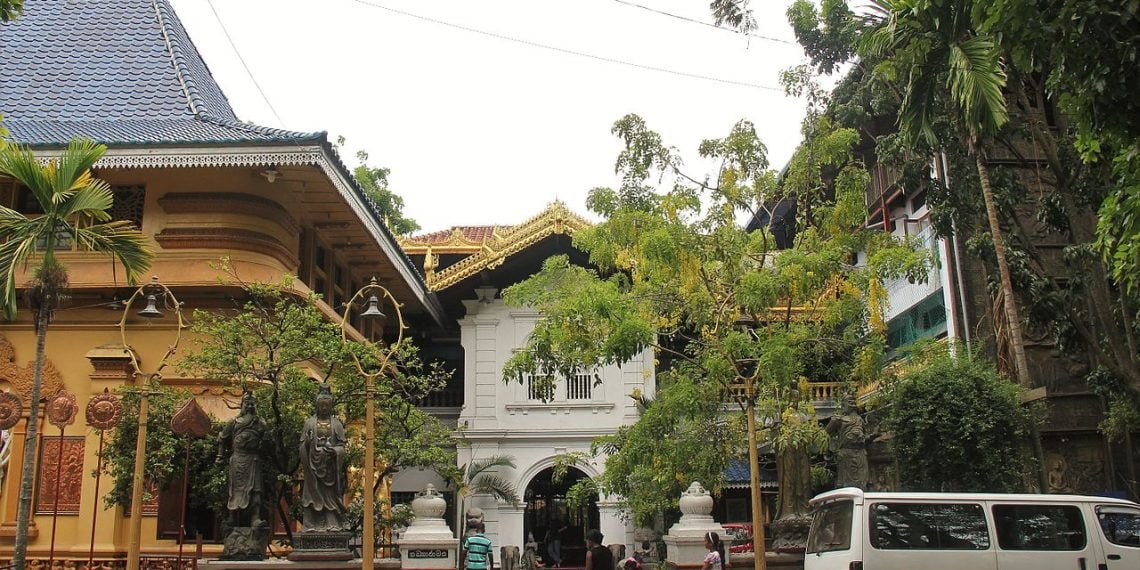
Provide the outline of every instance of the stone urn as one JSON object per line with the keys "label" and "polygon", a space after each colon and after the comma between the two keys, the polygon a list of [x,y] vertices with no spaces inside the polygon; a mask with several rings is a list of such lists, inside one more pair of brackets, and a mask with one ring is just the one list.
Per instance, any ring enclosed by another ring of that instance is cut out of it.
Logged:
{"label": "stone urn", "polygon": [[698,482],[694,481],[685,492],[683,492],[679,501],[680,510],[683,512],[682,521],[687,519],[691,522],[704,521],[712,521],[711,513],[713,508],[713,499],[710,493]]}
{"label": "stone urn", "polygon": [[724,540],[728,551],[728,536],[723,526],[715,521],[711,514],[713,507],[713,499],[709,492],[698,482],[694,482],[682,494],[679,501],[683,516],[668,532],[664,539],[667,552],[667,560],[673,567],[699,568],[707,551],[704,546],[704,539],[707,533],[714,532]]}
{"label": "stone urn", "polygon": [[433,485],[429,484],[412,500],[411,507],[415,518],[401,535],[398,541],[403,569],[456,569],[459,540],[454,537],[443,516],[446,511],[446,501]]}
{"label": "stone urn", "polygon": [[428,484],[422,492],[418,493],[416,497],[411,503],[411,507],[417,521],[427,519],[441,519],[446,511],[446,502],[442,495],[437,491],[433,485]]}

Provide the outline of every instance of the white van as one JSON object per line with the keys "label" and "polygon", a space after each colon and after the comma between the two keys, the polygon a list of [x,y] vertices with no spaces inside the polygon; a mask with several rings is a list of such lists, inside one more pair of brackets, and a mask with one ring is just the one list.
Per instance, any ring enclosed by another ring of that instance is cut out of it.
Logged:
{"label": "white van", "polygon": [[884,569],[945,570],[1140,570],[1140,504],[1118,499],[1068,495],[949,493],[882,493],[843,488],[816,496],[811,502],[814,513],[806,548],[805,570],[878,570]]}

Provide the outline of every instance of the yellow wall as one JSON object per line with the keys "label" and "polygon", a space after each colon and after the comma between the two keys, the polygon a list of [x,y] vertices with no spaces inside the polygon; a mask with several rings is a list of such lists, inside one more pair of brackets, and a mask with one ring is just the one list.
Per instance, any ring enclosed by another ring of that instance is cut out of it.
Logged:
{"label": "yellow wall", "polygon": [[[301,200],[305,193],[327,188],[329,182],[269,184],[249,168],[171,169],[101,170],[97,175],[113,184],[143,184],[147,187],[142,230],[151,237],[160,236],[154,245],[158,257],[148,275],[156,275],[187,303],[187,318],[195,306],[222,306],[224,288],[217,280],[222,274],[212,266],[225,254],[244,281],[276,281],[298,269],[278,251],[219,248],[217,239],[254,235],[267,236],[280,244],[295,260],[300,254],[296,229],[313,223]],[[60,515],[57,521],[55,558],[86,561],[93,515],[98,512],[95,546],[98,558],[121,558],[127,549],[128,521],[121,509],[105,510],[101,497],[96,504],[94,471],[99,434],[87,426],[83,413],[90,396],[123,384],[128,379],[99,377],[86,355],[94,348],[122,343],[117,323],[121,314],[102,306],[86,309],[59,310],[47,336],[47,357],[59,372],[66,390],[76,395],[80,412],[74,424],[67,427],[64,435],[85,437],[82,494],[78,515]],[[108,258],[67,251],[58,255],[68,268],[73,296],[68,306],[98,305],[129,292],[120,267],[113,270]],[[153,323],[132,316],[127,339],[142,359],[141,367],[149,372],[173,340],[172,318]],[[0,492],[0,560],[11,554],[23,439],[19,437]],[[23,309],[14,323],[0,323],[0,333],[13,345],[17,366],[30,367],[35,355],[35,337],[28,310]],[[173,193],[231,192],[266,199],[283,207],[284,216],[265,200],[235,200],[231,209],[206,196],[207,212],[197,212],[185,201],[173,207],[163,201]],[[35,516],[36,537],[29,541],[29,559],[47,559],[51,535],[52,516]],[[156,517],[147,515],[143,521],[143,553],[176,553],[177,547],[172,540],[156,540]],[[208,392],[197,398],[206,410],[224,419],[234,413],[216,395]],[[183,241],[177,250],[160,246],[162,233],[173,230],[202,235]],[[49,437],[59,436],[59,429],[47,423],[40,433]],[[200,392],[206,384],[192,379],[182,379]],[[99,494],[112,487],[110,478],[104,475]],[[195,340],[184,336],[181,346],[185,352]],[[177,366],[164,371],[166,377],[178,376]],[[13,431],[24,433],[24,420]],[[221,547],[211,545],[206,551],[217,552]],[[0,387],[9,388],[6,381],[0,377]],[[131,312],[142,308],[137,302]]]}

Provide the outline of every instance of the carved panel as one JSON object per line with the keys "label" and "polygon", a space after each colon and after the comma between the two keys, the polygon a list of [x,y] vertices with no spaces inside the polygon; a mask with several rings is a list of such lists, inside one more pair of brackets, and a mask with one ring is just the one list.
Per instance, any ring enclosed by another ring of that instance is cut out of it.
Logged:
{"label": "carved panel", "polygon": [[113,220],[123,220],[131,222],[141,230],[145,203],[145,186],[137,185],[117,185],[112,187],[113,203],[109,212]]}
{"label": "carved panel", "polygon": [[1045,462],[1050,493],[1078,493],[1087,494],[1103,492],[1109,485],[1106,470],[1107,461],[1103,439],[1098,434],[1067,434],[1044,438]]}
{"label": "carved panel", "polygon": [[[58,489],[58,514],[78,514],[81,502],[84,462],[85,436],[72,436],[61,438],[48,436],[43,439],[41,446],[36,507],[36,514],[51,514],[56,507],[57,473],[59,474]],[[62,464],[59,463],[62,449]]]}
{"label": "carved panel", "polygon": [[[16,364],[15,349],[5,336],[0,335],[0,384],[7,383],[13,392],[20,396],[25,405],[25,410],[31,403],[31,389],[34,366],[34,362],[29,362],[27,366],[21,367]],[[62,389],[63,385],[62,375],[50,360],[45,359],[41,391],[41,398],[48,398]]]}
{"label": "carved panel", "polygon": [[1045,429],[1050,430],[1075,431],[1096,431],[1103,418],[1103,409],[1101,401],[1097,396],[1089,394],[1081,395],[1068,395],[1061,397],[1054,397],[1049,400],[1049,414]]}

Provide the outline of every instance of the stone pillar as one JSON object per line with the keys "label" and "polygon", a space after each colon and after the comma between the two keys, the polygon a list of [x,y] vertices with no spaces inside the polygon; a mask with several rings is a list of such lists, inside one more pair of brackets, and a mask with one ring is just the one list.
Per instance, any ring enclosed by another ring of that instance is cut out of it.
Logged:
{"label": "stone pillar", "polygon": [[[599,500],[597,504],[599,512],[599,530],[604,536],[605,544],[612,546],[622,546],[626,552],[633,552],[632,545],[627,535],[625,522],[620,518],[620,510],[616,502]],[[622,559],[615,557],[615,563]]]}
{"label": "stone pillar", "polygon": [[402,569],[456,569],[459,543],[443,518],[446,508],[446,502],[430,483],[412,502],[412,509],[415,516],[414,520],[398,541],[402,562]]}
{"label": "stone pillar", "polygon": [[682,495],[680,501],[680,508],[683,514],[679,522],[669,529],[668,533],[664,538],[667,548],[667,562],[670,568],[688,569],[700,568],[708,551],[704,546],[705,535],[709,532],[716,532],[721,538],[726,535],[724,527],[712,519],[713,500],[708,491],[698,482],[693,482]]}
{"label": "stone pillar", "polygon": [[524,519],[525,505],[500,504],[498,508],[499,516],[497,534],[499,541],[495,546],[518,546],[521,553],[525,544],[524,530]]}

